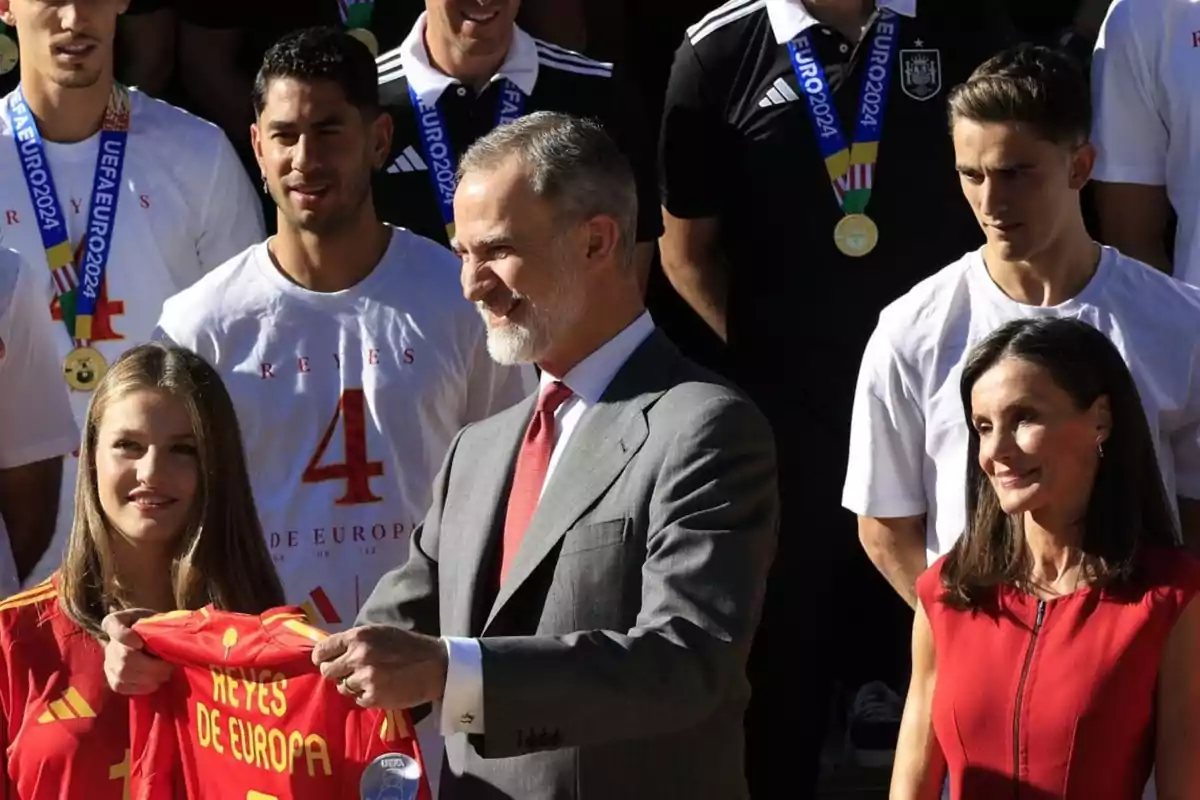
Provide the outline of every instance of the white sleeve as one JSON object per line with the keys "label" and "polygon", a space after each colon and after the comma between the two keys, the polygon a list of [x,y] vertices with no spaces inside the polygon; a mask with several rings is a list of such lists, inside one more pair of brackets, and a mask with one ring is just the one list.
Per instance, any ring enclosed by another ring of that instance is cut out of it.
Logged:
{"label": "white sleeve", "polygon": [[150,337],[151,341],[157,341],[167,345],[187,349],[197,354],[215,366],[217,357],[216,346],[212,336],[205,331],[196,321],[196,315],[190,312],[198,311],[202,304],[197,302],[197,296],[193,290],[186,290],[168,299],[164,304],[159,320]]}
{"label": "white sleeve", "polygon": [[[1147,47],[1145,24],[1138,16],[1138,4],[1129,0],[1116,0],[1109,9],[1096,44],[1092,66],[1092,87],[1094,114],[1092,139],[1097,149],[1097,158],[1092,177],[1099,181],[1160,186],[1166,184],[1167,152],[1170,134],[1160,109],[1159,81]],[[1152,11],[1161,16],[1166,11]],[[1150,8],[1141,14],[1152,13]]]}
{"label": "white sleeve", "polygon": [[842,499],[843,506],[859,516],[886,518],[915,516],[926,512],[928,504],[923,483],[925,420],[919,399],[905,383],[900,361],[880,326],[872,335],[865,350],[860,370],[853,404],[848,465]]}
{"label": "white sleeve", "polygon": [[212,170],[213,178],[203,215],[203,221],[198,244],[198,255],[203,273],[207,273],[248,248],[264,240],[265,234],[262,203],[245,169],[229,141],[222,132],[214,164],[205,167]]}
{"label": "white sleeve", "polygon": [[0,296],[0,468],[11,468],[66,455],[80,445],[80,435],[70,403],[69,390],[63,376],[56,339],[55,325],[48,311],[50,300],[43,284],[37,280],[33,269],[10,251],[0,253],[0,273],[11,277],[0,280],[13,288],[6,309]]}
{"label": "white sleeve", "polygon": [[470,373],[467,380],[467,392],[466,417],[461,424],[480,421],[514,405],[528,397],[537,388],[537,376],[532,365],[505,366],[499,364],[490,357],[486,347],[486,336],[481,323],[471,354]]}
{"label": "white sleeve", "polygon": [[440,715],[440,731],[446,737],[461,732],[476,734],[484,734],[484,714],[482,660],[481,648],[477,639],[454,637],[442,637],[448,656],[447,674]]}

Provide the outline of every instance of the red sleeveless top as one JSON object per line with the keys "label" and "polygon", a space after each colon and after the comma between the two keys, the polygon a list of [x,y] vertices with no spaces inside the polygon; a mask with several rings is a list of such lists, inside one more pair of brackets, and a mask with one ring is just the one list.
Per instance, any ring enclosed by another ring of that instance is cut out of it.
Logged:
{"label": "red sleeveless top", "polygon": [[930,621],[936,650],[936,681],[932,710],[933,730],[947,763],[951,796],[955,800],[1139,800],[1150,775],[1154,759],[1156,690],[1159,665],[1166,640],[1182,611],[1200,588],[1200,562],[1182,551],[1153,548],[1143,553],[1143,573],[1136,589],[1086,589],[1044,602],[1011,586],[998,588],[979,611],[957,611],[940,601],[942,557],[917,581],[917,594]]}

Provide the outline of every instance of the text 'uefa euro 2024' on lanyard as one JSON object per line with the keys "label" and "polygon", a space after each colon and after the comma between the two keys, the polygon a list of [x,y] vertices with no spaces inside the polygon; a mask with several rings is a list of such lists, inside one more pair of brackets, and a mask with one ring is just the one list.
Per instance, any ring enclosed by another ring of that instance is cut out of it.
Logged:
{"label": "text 'uefa euro 2024' on lanyard", "polygon": [[90,345],[92,318],[104,286],[111,253],[130,126],[130,95],[126,88],[115,83],[104,114],[83,243],[79,259],[75,258],[66,219],[53,178],[42,137],[20,87],[9,96],[9,108],[19,160],[33,207],[52,280],[52,288],[74,348],[64,361],[64,377],[73,390],[84,392],[92,391],[107,371],[107,364],[100,352]]}
{"label": "text 'uefa euro 2024' on lanyard", "polygon": [[826,73],[813,44],[812,27],[788,43],[790,59],[799,86],[803,94],[837,202],[844,214],[834,229],[834,240],[839,250],[847,256],[862,257],[873,250],[879,239],[878,227],[865,213],[871,194],[889,90],[898,44],[899,20],[892,10],[877,11],[872,31],[857,111],[853,143],[847,143],[826,77]]}
{"label": "text 'uefa euro 2024' on lanyard", "polygon": [[[455,228],[453,202],[457,167],[457,158],[453,151],[444,117],[436,102],[426,105],[410,83],[409,91],[413,109],[416,115],[423,151],[427,161],[430,179],[441,213],[449,242],[455,239]],[[507,78],[500,78],[500,94],[497,106],[496,127],[513,122],[524,114],[526,98],[520,88]]]}

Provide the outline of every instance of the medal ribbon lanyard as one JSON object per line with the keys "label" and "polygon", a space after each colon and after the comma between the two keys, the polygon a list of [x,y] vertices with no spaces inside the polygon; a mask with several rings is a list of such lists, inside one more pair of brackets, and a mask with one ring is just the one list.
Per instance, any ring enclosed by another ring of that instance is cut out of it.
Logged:
{"label": "medal ribbon lanyard", "polygon": [[[448,240],[452,241],[455,236],[453,201],[456,185],[457,158],[453,152],[444,117],[436,102],[431,105],[425,105],[410,83],[409,89],[412,105],[416,116],[428,172],[446,229]],[[526,98],[521,89],[508,79],[500,78],[500,94],[496,117],[496,127],[513,122],[524,114]]]}
{"label": "medal ribbon lanyard", "polygon": [[838,204],[846,215],[863,213],[870,198],[889,89],[897,50],[899,25],[895,13],[883,9],[873,27],[867,63],[864,72],[853,144],[848,147],[826,77],[826,73],[813,45],[810,28],[788,44],[791,62],[798,84],[804,95],[817,139]]}
{"label": "medal ribbon lanyard", "polygon": [[9,106],[21,168],[31,199],[52,279],[53,292],[60,305],[62,318],[77,347],[88,347],[91,336],[92,320],[99,297],[103,289],[107,265],[110,257],[130,122],[130,97],[125,88],[115,84],[104,116],[82,251],[77,269],[66,220],[52,176],[43,139],[20,88],[10,96]]}

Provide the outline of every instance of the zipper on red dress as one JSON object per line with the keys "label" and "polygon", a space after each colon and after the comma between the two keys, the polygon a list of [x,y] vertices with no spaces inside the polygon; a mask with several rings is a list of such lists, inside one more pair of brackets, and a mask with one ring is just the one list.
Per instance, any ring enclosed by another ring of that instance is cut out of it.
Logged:
{"label": "zipper on red dress", "polygon": [[1014,790],[1014,799],[1019,800],[1020,796],[1020,725],[1021,709],[1026,680],[1030,669],[1038,636],[1044,619],[1046,601],[1039,600],[1034,624],[1017,690],[1013,722],[1013,748],[1014,764],[1013,768]]}

